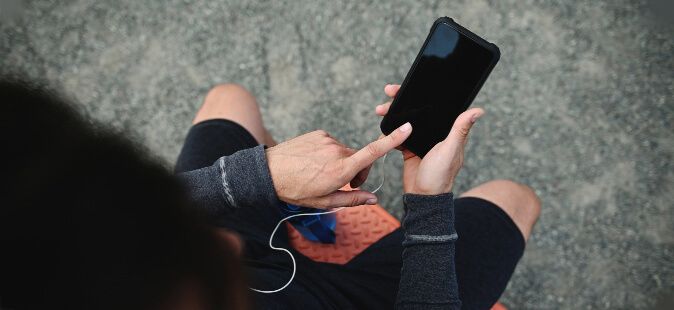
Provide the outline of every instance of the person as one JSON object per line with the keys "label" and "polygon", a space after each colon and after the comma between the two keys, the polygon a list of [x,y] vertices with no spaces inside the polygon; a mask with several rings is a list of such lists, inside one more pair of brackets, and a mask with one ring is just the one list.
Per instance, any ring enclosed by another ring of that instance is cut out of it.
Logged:
{"label": "person", "polygon": [[[457,119],[447,139],[435,147],[423,160],[403,149],[403,178],[405,210],[401,228],[380,240],[345,265],[316,263],[295,252],[298,274],[293,285],[280,293],[272,295],[257,294],[254,299],[260,304],[273,305],[281,300],[292,307],[325,308],[328,304],[339,308],[373,309],[412,306],[445,308],[462,303],[464,309],[487,309],[495,303],[504,290],[523,251],[525,243],[540,213],[540,201],[529,187],[509,180],[492,180],[467,191],[454,200],[450,191],[463,161],[463,150],[471,126],[484,112],[480,108],[467,110]],[[284,202],[310,207],[327,208],[376,203],[376,197],[364,191],[340,192],[339,188],[348,182],[354,188],[363,183],[370,163],[402,143],[410,132],[396,131],[390,136],[370,144],[360,151],[351,150],[324,132],[319,130],[277,145],[265,127],[255,97],[243,87],[235,84],[224,84],[215,87],[208,93],[194,120],[176,165],[176,172],[200,175],[187,178],[193,181],[207,179],[203,176],[209,171],[213,179],[206,184],[224,185],[211,191],[216,196],[206,200],[202,193],[197,200],[212,202],[211,206],[225,206],[240,203],[246,207],[223,208],[229,215],[220,217],[220,225],[236,231],[248,251],[243,255],[257,266],[251,274],[254,288],[273,289],[282,286],[289,277],[289,259],[284,253],[270,250],[267,243],[270,232],[281,217],[275,205]],[[275,246],[289,248],[286,231],[282,229],[274,241]],[[245,167],[247,177],[252,169],[258,171],[259,178],[254,181],[242,177],[238,167]],[[409,237],[429,235],[447,242],[427,243]],[[394,98],[400,85],[387,85],[384,90],[387,97]],[[376,115],[385,115],[391,102],[375,107]],[[229,202],[222,198],[228,191],[225,185],[231,186]],[[456,232],[459,239],[449,238]],[[242,183],[255,185],[249,189]]]}
{"label": "person", "polygon": [[61,96],[42,87],[13,79],[0,80],[3,149],[2,200],[0,207],[0,309],[245,309],[247,289],[239,284],[245,281],[245,275],[239,270],[240,260],[233,244],[208,225],[172,174],[139,147],[107,129],[88,122],[76,113]]}
{"label": "person", "polygon": [[[297,260],[297,278],[284,290],[276,294],[245,293],[240,290],[249,286],[262,289],[276,289],[288,280],[292,267],[285,253],[270,250],[267,243],[271,230],[281,218],[277,205],[284,203],[323,209],[376,203],[376,196],[365,191],[339,191],[345,183],[356,187],[363,183],[373,162],[402,143],[413,129],[408,124],[359,150],[350,149],[323,131],[317,131],[277,144],[263,125],[256,99],[240,85],[224,84],[211,89],[195,118],[176,165],[177,179],[162,175],[163,181],[138,177],[144,173],[131,163],[126,170],[122,161],[135,161],[140,154],[114,159],[119,164],[105,168],[109,163],[88,150],[85,162],[90,165],[86,179],[109,179],[99,173],[116,168],[114,173],[140,179],[129,184],[102,181],[98,184],[80,181],[76,185],[98,190],[82,197],[82,205],[108,204],[113,214],[120,202],[131,203],[134,211],[150,203],[148,214],[160,211],[152,201],[161,191],[161,202],[175,200],[181,191],[156,185],[178,181],[190,200],[176,199],[197,208],[213,227],[227,228],[210,234],[185,234],[183,230],[165,238],[201,239],[200,245],[220,243],[219,258],[238,252],[246,270],[244,277],[231,267],[240,262],[228,257],[228,268],[214,268],[222,282],[239,284],[234,286],[212,285],[202,271],[213,267],[212,260],[199,261],[202,255],[194,254],[171,262],[190,262],[161,287],[154,290],[155,304],[167,305],[169,294],[157,292],[179,292],[180,300],[216,308],[229,302],[228,307],[274,309],[309,307],[313,309],[448,308],[487,309],[496,301],[505,288],[540,211],[540,202],[530,188],[512,181],[496,180],[477,186],[454,199],[451,190],[463,160],[463,151],[471,126],[484,112],[480,109],[471,109],[460,115],[446,140],[438,144],[423,160],[403,149],[404,167],[403,176],[405,212],[401,228],[386,236],[343,266],[314,262],[291,249],[283,226],[274,241],[276,246],[290,248]],[[153,252],[164,244],[150,247],[154,240],[148,237],[131,247],[120,247],[115,257],[126,257],[125,262],[133,264],[133,258],[164,257]],[[157,268],[147,272],[139,265],[120,265],[116,268],[136,277],[125,278],[131,282],[144,278],[143,288],[161,278]],[[33,193],[52,192],[49,179],[43,176],[52,166],[39,168],[40,181],[23,177],[24,191]],[[67,178],[58,185],[60,202],[68,202],[74,190]],[[112,193],[119,197],[145,195],[145,200],[118,199],[117,203],[99,202]],[[24,241],[49,237],[34,233],[11,243],[17,250]],[[94,233],[76,244],[88,250],[98,238]],[[97,257],[80,256],[78,262],[87,261],[85,270],[95,269]],[[132,213],[124,225],[143,225],[144,218]],[[3,249],[7,239],[16,238],[15,226],[3,232]],[[27,214],[14,215],[10,213],[9,222],[26,223]],[[88,279],[103,282],[109,274],[93,273]],[[389,84],[384,90],[392,98],[399,87]],[[159,215],[163,228],[177,223]],[[34,150],[43,161],[50,162],[41,151],[50,150],[42,147]],[[385,115],[388,103],[375,108],[378,115]],[[9,293],[3,280],[1,296],[23,296]],[[122,143],[114,142],[106,148],[122,149]],[[92,286],[90,296],[104,295]],[[203,225],[192,224],[200,231],[210,231]],[[34,206],[35,202],[20,200],[23,206]],[[134,253],[142,244],[149,247],[140,253]],[[36,251],[13,254],[20,258]],[[211,247],[194,246],[202,253]],[[145,193],[138,192],[146,186],[154,189]],[[130,303],[148,305],[129,298]],[[133,235],[127,231],[119,240]],[[59,162],[61,170],[70,167]],[[83,232],[101,233],[101,229]],[[42,135],[42,128],[32,131]],[[47,200],[37,200],[40,207]],[[24,293],[32,291],[27,284]],[[69,160],[70,165],[81,162]]]}

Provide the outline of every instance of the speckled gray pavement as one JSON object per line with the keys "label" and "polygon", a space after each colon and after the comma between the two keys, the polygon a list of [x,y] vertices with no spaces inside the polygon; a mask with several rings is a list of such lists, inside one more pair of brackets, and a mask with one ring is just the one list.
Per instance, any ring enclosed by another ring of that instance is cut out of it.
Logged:
{"label": "speckled gray pavement", "polygon": [[[379,136],[378,119],[373,112],[374,106],[384,101],[383,85],[402,80],[435,18],[447,15],[501,47],[502,58],[474,103],[488,110],[473,132],[464,169],[457,180],[457,193],[492,178],[508,178],[530,184],[543,200],[543,211],[524,256],[501,300],[512,309],[588,309],[592,308],[653,309],[658,296],[673,296],[674,278],[674,29],[658,20],[645,3],[624,1],[390,1],[356,1],[346,4],[335,1],[195,1],[179,0],[113,1],[73,0],[28,2],[20,17],[0,22],[0,62],[3,72],[21,72],[31,78],[49,82],[75,100],[84,113],[125,133],[148,148],[170,167],[174,161],[195,111],[209,88],[221,82],[239,82],[256,94],[269,129],[280,141],[320,127],[356,148]],[[400,159],[392,156],[388,181],[381,196],[385,207],[398,216],[401,212]],[[39,126],[26,115],[26,126]]]}

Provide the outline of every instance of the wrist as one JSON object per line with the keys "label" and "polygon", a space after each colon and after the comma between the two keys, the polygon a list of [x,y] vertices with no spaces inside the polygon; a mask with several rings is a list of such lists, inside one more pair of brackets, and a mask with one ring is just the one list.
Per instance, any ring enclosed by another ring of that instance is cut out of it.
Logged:
{"label": "wrist", "polygon": [[277,195],[280,200],[285,202],[282,196],[282,192],[280,186],[282,183],[279,178],[280,173],[278,170],[277,163],[275,159],[273,147],[271,148],[266,148],[264,150],[268,168],[270,177],[272,182],[272,186]]}
{"label": "wrist", "polygon": [[433,196],[446,194],[452,192],[453,184],[454,183],[450,183],[442,186],[437,186],[431,187],[427,186],[425,187],[417,186],[413,186],[409,189],[405,188],[404,193],[406,194],[426,196]]}
{"label": "wrist", "polygon": [[411,201],[431,199],[440,199],[448,197],[453,197],[454,193],[450,191],[448,192],[441,193],[435,194],[413,193],[404,193],[403,198],[406,201],[410,200]]}
{"label": "wrist", "polygon": [[218,173],[221,179],[221,184],[224,196],[228,198],[233,207],[240,206],[273,205],[280,203],[279,198],[275,189],[271,175],[263,146],[256,146],[256,147],[239,151],[231,155],[222,157],[215,165]]}
{"label": "wrist", "polygon": [[403,196],[403,200],[405,211],[405,215],[402,222],[403,228],[407,234],[428,235],[432,236],[451,235],[455,232],[452,224],[454,223],[453,216],[453,194],[451,192],[438,195],[428,195],[406,194]]}

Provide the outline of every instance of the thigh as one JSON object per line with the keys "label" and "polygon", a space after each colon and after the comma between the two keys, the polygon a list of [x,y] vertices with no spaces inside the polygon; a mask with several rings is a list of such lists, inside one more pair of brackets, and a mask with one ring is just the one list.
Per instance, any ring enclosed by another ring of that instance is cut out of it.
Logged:
{"label": "thigh", "polygon": [[223,119],[213,119],[197,123],[190,128],[179,156],[178,157],[175,168],[176,173],[199,169],[211,165],[218,159],[223,156],[230,155],[240,150],[254,147],[259,144],[254,137],[243,127],[234,121]]}
{"label": "thigh", "polygon": [[[491,202],[478,198],[467,197],[455,199],[455,227],[459,238],[456,244],[455,264],[460,294],[464,309],[489,309],[499,298],[505,289],[517,263],[523,254],[525,242],[518,228],[506,213]],[[395,301],[402,263],[402,246],[403,234],[401,229],[397,229],[371,246],[344,266],[346,277],[334,280],[343,282],[347,277],[353,283],[343,283],[343,287],[354,296],[370,296],[382,307],[392,306]]]}
{"label": "thigh", "polygon": [[397,229],[371,245],[361,253],[355,257],[344,266],[334,266],[339,272],[327,273],[335,276],[332,281],[339,291],[349,298],[358,309],[393,309],[399,285],[402,262],[402,247],[403,233],[402,229]]}

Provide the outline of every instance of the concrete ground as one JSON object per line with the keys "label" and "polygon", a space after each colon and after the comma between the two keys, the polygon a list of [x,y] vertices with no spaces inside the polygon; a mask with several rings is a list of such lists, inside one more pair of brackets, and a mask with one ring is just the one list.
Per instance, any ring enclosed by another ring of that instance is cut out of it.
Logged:
{"label": "concrete ground", "polygon": [[[648,11],[648,3],[619,0],[555,1],[354,1],[349,3],[319,0],[277,1],[203,1],[181,0],[111,1],[73,0],[65,1],[29,1],[19,15],[0,21],[0,63],[4,72],[21,72],[29,77],[51,83],[75,100],[83,112],[142,143],[170,167],[175,159],[195,111],[210,86],[223,82],[240,82],[258,96],[268,128],[279,141],[321,127],[356,148],[379,136],[378,121],[372,110],[384,100],[383,85],[402,80],[435,18],[446,15],[501,46],[502,58],[474,103],[488,112],[474,130],[465,166],[457,182],[457,193],[492,178],[510,178],[532,185],[543,200],[543,213],[502,301],[513,309],[575,309],[588,308],[648,309],[655,307],[656,300],[674,292],[674,30],[657,18],[659,11]],[[389,167],[390,178],[381,196],[385,206],[397,216],[401,211],[399,160]]]}

